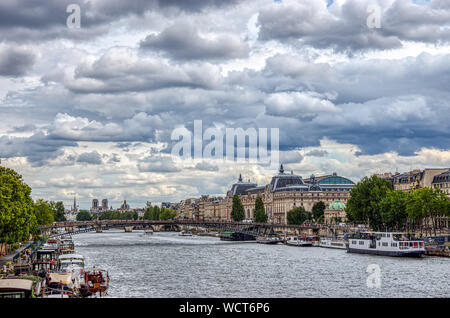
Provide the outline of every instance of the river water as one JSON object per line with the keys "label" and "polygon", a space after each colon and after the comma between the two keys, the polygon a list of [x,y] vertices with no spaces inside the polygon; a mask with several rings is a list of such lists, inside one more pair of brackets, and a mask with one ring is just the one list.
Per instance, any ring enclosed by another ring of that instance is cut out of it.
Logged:
{"label": "river water", "polygon": [[[281,245],[268,245],[253,243],[224,242],[212,237],[181,237],[175,232],[160,232],[144,236],[142,231],[127,232],[116,230],[109,230],[102,233],[86,233],[73,236],[76,252],[85,256],[87,267],[94,266],[108,270],[111,278],[109,292],[109,297],[310,297],[450,297],[450,258],[426,257],[414,259],[352,254],[340,250],[312,247],[296,247]],[[368,288],[367,283],[367,267],[371,264],[378,264],[381,270],[381,288]]]}

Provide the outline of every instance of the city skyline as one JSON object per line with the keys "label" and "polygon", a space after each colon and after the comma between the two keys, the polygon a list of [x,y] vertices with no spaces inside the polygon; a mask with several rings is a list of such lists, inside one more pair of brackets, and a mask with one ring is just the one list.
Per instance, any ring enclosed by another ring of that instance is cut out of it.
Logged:
{"label": "city skyline", "polygon": [[[170,137],[173,130],[182,126],[191,131],[196,120],[202,120],[204,128],[279,128],[280,161],[303,178],[335,172],[356,182],[370,174],[450,166],[450,107],[447,87],[450,61],[450,37],[445,25],[450,19],[450,7],[442,1],[349,0],[247,1],[234,0],[227,4],[212,0],[184,1],[138,1],[134,6],[126,6],[120,1],[80,1],[81,28],[69,28],[67,6],[77,2],[67,0],[34,2],[16,1],[12,4],[0,4],[2,40],[0,46],[0,93],[3,120],[0,124],[0,156],[3,165],[19,172],[32,189],[32,198],[61,201],[69,208],[75,192],[79,207],[89,209],[93,198],[107,198],[116,209],[125,199],[134,207],[144,206],[146,202],[175,202],[204,194],[223,195],[240,174],[258,184],[267,184],[276,170],[267,171],[262,165],[210,159],[171,161],[171,148],[174,143]],[[379,29],[366,25],[369,4],[380,5],[382,15]]]}

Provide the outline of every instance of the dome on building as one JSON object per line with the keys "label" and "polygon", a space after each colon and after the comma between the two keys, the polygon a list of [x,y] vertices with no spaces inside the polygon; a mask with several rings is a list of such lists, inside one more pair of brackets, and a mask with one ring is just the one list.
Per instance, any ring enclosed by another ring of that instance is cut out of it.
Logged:
{"label": "dome on building", "polygon": [[238,180],[238,182],[232,185],[232,187],[230,191],[230,193],[232,196],[236,194],[239,195],[246,193],[248,189],[256,188],[258,184],[250,182],[244,182],[242,178],[242,176],[240,173]]}
{"label": "dome on building", "polygon": [[344,210],[346,207],[346,205],[338,199],[338,200],[335,201],[329,205],[328,209],[331,210]]}

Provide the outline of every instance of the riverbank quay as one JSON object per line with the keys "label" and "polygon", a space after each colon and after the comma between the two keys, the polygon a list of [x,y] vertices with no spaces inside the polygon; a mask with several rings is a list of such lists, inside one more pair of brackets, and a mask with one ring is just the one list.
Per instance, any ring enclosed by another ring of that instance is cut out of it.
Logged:
{"label": "riverbank quay", "polygon": [[31,242],[19,250],[5,258],[4,264],[0,269],[0,298],[68,298],[101,297],[105,296],[109,283],[109,275],[107,271],[95,267],[85,268],[83,255],[75,254],[74,243],[71,237],[63,236],[59,238],[50,238],[46,240]]}
{"label": "riverbank quay", "polygon": [[425,256],[432,256],[445,257],[450,258],[450,250],[446,249],[448,250],[429,250],[425,252]]}
{"label": "riverbank quay", "polygon": [[33,245],[35,243],[37,247],[39,241],[29,241],[27,242],[22,244],[22,246],[15,250],[4,256],[0,257],[0,268],[8,263],[12,263],[16,262],[23,261],[23,255],[29,255],[33,252],[28,252]]}

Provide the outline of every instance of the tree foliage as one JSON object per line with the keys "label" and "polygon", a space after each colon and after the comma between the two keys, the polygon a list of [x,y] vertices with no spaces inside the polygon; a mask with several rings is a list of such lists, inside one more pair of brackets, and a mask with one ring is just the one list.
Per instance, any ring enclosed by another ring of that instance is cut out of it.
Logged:
{"label": "tree foliage", "polygon": [[169,209],[164,207],[161,209],[160,216],[160,220],[171,220],[176,217],[177,213],[175,210],[171,209]]}
{"label": "tree foliage", "polygon": [[366,177],[355,186],[350,192],[351,196],[347,203],[346,211],[348,220],[353,222],[369,224],[370,227],[375,230],[381,230],[383,226],[380,210],[380,203],[388,192],[392,190],[392,184],[387,180],[374,176],[370,177]]}
{"label": "tree foliage", "polygon": [[301,206],[302,207],[296,207],[287,212],[287,223],[289,224],[296,225],[300,225],[304,223],[307,220],[311,219],[311,214],[305,210],[305,208]]}
{"label": "tree foliage", "polygon": [[[409,195],[406,211],[408,216],[412,221],[414,227],[421,227],[425,226],[429,227],[431,226],[436,230],[437,224],[437,217],[448,215],[448,211],[450,202],[444,193],[438,189],[424,188],[420,188],[412,191]],[[422,224],[425,219],[426,224]],[[431,219],[431,224],[428,223]]]}
{"label": "tree foliage", "polygon": [[9,244],[22,241],[28,240],[30,234],[34,234],[38,231],[36,218],[34,213],[34,205],[30,195],[32,190],[23,180],[21,175],[11,169],[0,166],[0,242]]}
{"label": "tree foliage", "polygon": [[389,230],[422,229],[423,227],[435,229],[439,227],[438,221],[439,217],[449,215],[449,211],[450,201],[446,195],[438,189],[434,189],[426,187],[415,189],[408,193],[399,190],[394,191],[390,182],[374,176],[370,178],[365,178],[354,187],[351,191],[351,197],[348,201],[346,210],[349,221],[368,224],[373,230]]}
{"label": "tree foliage", "polygon": [[41,199],[40,199],[36,201],[34,209],[34,214],[35,214],[38,225],[46,225],[50,224],[54,222],[54,216],[53,211],[49,203],[48,202]]}
{"label": "tree foliage", "polygon": [[93,219],[93,217],[89,211],[85,210],[81,210],[77,213],[76,220],[79,221],[89,221]]}
{"label": "tree foliage", "polygon": [[317,222],[322,219],[323,219],[324,215],[324,212],[326,208],[325,203],[321,201],[320,201],[316,203],[315,203],[312,208],[312,215],[315,221]]}
{"label": "tree foliage", "polygon": [[149,220],[158,220],[160,219],[161,209],[157,206],[147,206],[147,208],[144,214],[144,219]]}
{"label": "tree foliage", "polygon": [[50,204],[50,206],[53,211],[54,217],[54,221],[59,222],[66,221],[66,218],[64,213],[65,211],[64,205],[62,201],[58,201],[58,202],[51,201]]}
{"label": "tree foliage", "polygon": [[237,194],[233,196],[232,207],[231,215],[231,219],[238,222],[244,220],[245,216],[245,213],[244,208],[240,199],[238,195]]}
{"label": "tree foliage", "polygon": [[254,220],[255,222],[262,223],[266,223],[268,218],[266,213],[265,212],[264,205],[263,201],[261,197],[257,197],[256,201],[255,201]]}
{"label": "tree foliage", "polygon": [[380,212],[381,216],[382,226],[384,229],[391,230],[401,230],[405,227],[408,215],[406,211],[408,200],[408,193],[399,190],[395,191],[389,190],[386,195],[381,201],[379,205]]}
{"label": "tree foliage", "polygon": [[138,213],[133,211],[123,211],[125,212],[117,211],[106,211],[99,214],[98,220],[137,220],[138,218]]}

